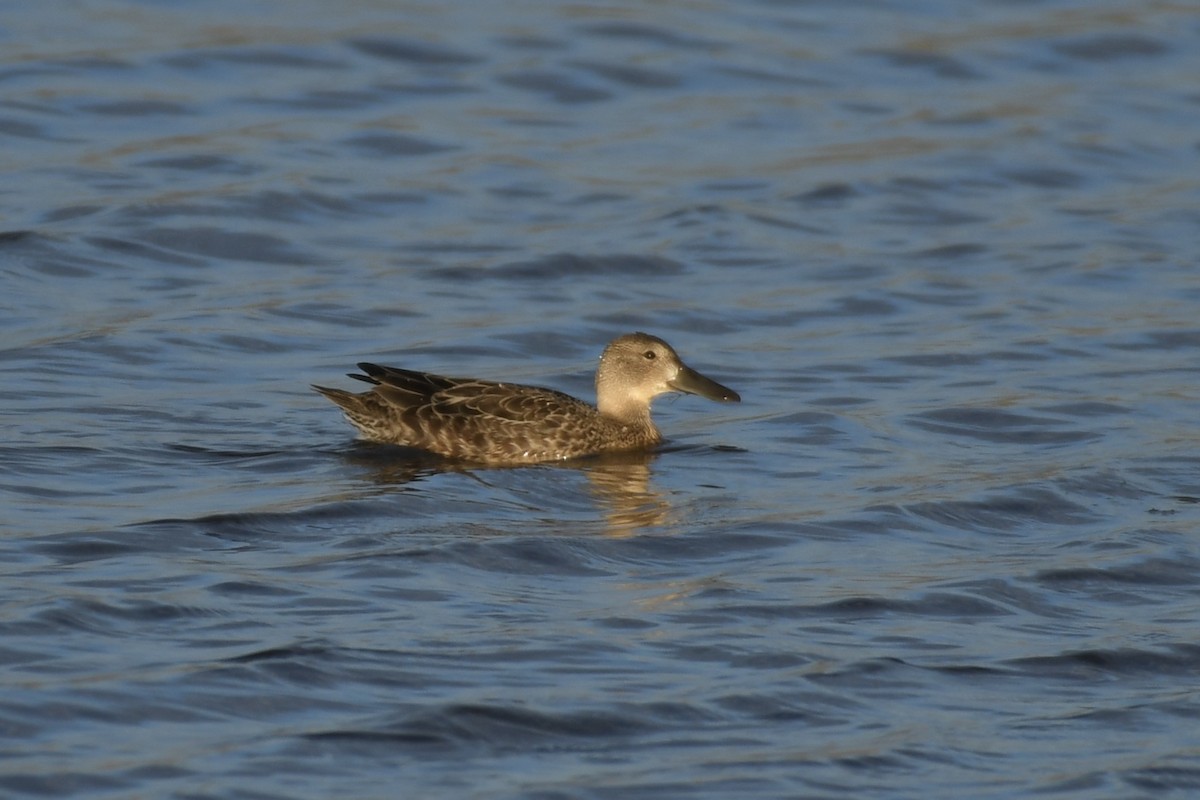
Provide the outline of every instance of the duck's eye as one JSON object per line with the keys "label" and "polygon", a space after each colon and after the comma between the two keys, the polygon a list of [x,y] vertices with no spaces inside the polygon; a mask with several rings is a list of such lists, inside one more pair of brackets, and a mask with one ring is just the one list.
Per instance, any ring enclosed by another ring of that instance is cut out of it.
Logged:
{"label": "duck's eye", "polygon": [[648,350],[643,353],[645,359],[649,360],[653,360],[657,357],[655,351],[651,350]]}

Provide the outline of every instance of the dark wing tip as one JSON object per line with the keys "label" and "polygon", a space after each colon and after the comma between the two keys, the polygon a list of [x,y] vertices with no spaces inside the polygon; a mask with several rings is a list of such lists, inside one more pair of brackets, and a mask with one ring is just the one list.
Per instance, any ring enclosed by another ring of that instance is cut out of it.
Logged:
{"label": "dark wing tip", "polygon": [[369,383],[373,385],[378,385],[382,382],[377,377],[384,373],[385,369],[375,364],[368,362],[360,362],[356,365],[367,374],[366,375],[355,373],[347,373],[347,376],[353,379]]}

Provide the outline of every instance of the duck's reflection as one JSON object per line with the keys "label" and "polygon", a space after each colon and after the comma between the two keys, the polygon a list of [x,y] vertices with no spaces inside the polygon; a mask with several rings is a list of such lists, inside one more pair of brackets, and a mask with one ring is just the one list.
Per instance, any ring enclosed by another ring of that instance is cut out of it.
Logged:
{"label": "duck's reflection", "polygon": [[653,488],[650,478],[651,474],[650,464],[658,456],[653,451],[622,454],[611,454],[595,457],[579,467],[587,477],[590,492],[604,511],[609,536],[631,536],[650,528],[659,527],[667,524],[671,508],[665,496]]}
{"label": "duck's reflection", "polygon": [[437,473],[454,470],[452,464],[442,457],[418,449],[358,441],[341,453],[342,459],[366,472],[371,483],[384,488],[408,484]]}
{"label": "duck's reflection", "polygon": [[342,454],[344,460],[366,471],[372,485],[391,488],[412,484],[440,473],[457,473],[469,475],[489,486],[504,482],[493,479],[497,473],[513,473],[517,470],[537,469],[552,475],[560,470],[582,473],[587,479],[586,490],[603,516],[605,535],[622,537],[631,536],[652,528],[660,528],[669,522],[671,507],[665,495],[654,488],[651,479],[651,463],[658,457],[656,452],[614,453],[531,467],[480,467],[449,460],[415,449],[359,442]]}

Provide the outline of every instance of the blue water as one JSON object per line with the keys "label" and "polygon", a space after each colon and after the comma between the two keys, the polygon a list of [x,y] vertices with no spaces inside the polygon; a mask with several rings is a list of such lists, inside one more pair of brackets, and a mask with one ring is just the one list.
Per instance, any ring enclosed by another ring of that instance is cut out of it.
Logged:
{"label": "blue water", "polygon": [[[736,2],[426,4],[269,2],[10,4],[0,31],[0,375],[0,794],[6,797],[369,798],[1167,798],[1200,792],[1200,237],[1200,14],[1188,3]],[[589,398],[597,355],[609,338],[636,329],[664,336],[690,365],[742,393],[740,406],[663,397],[654,414],[670,441],[661,451],[574,467],[462,470],[362,442],[309,383],[345,386],[356,361],[547,385]]]}

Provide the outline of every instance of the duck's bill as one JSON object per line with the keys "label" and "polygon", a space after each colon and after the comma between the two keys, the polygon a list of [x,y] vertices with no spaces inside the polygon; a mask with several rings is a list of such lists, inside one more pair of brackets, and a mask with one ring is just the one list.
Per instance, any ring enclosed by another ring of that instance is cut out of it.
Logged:
{"label": "duck's bill", "polygon": [[740,397],[738,393],[706,377],[686,366],[682,366],[678,374],[669,384],[674,390],[704,397],[711,400],[722,402],[740,402]]}

